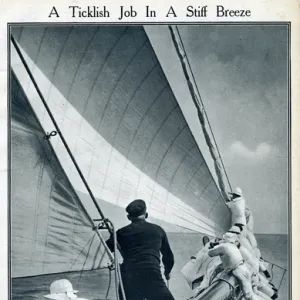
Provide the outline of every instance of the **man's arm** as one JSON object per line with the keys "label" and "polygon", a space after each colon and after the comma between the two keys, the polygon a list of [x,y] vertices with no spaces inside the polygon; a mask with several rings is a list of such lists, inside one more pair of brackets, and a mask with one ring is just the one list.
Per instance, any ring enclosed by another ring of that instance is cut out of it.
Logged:
{"label": "man's arm", "polygon": [[220,245],[216,245],[208,251],[208,255],[211,257],[218,256],[218,255],[222,255],[224,250],[224,248],[222,244],[218,244]]}
{"label": "man's arm", "polygon": [[[114,239],[113,234],[111,234],[109,239],[107,241],[106,239],[106,244],[112,253],[113,252],[115,251],[114,246]],[[123,253],[118,241],[119,241],[120,235],[119,229],[116,233],[117,235],[117,248],[122,256],[123,256]]]}
{"label": "man's arm", "polygon": [[114,253],[114,241],[112,233],[107,241],[106,239],[106,244],[112,253],[113,251]]}
{"label": "man's arm", "polygon": [[174,265],[174,256],[169,244],[169,242],[166,234],[163,230],[162,247],[161,245],[162,261],[164,265],[165,271],[165,275],[168,280],[168,278]]}

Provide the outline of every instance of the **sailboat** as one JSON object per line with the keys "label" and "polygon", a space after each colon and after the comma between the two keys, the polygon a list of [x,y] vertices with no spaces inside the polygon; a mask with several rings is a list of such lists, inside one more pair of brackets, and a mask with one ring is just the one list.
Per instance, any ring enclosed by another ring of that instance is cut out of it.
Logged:
{"label": "sailboat", "polygon": [[[84,289],[86,298],[97,299],[115,296],[112,268],[113,257],[105,247],[104,239],[108,236],[109,226],[98,226],[107,217],[117,229],[126,223],[124,208],[133,198],[141,198],[146,201],[152,221],[166,228],[178,262],[173,279],[177,284],[171,287],[175,298],[187,296],[188,288],[178,271],[193,253],[201,247],[200,240],[203,235],[220,236],[229,228],[230,214],[224,202],[226,186],[223,166],[214,141],[207,127],[207,120],[200,102],[195,101],[207,146],[210,151],[214,174],[202,152],[176,98],[143,26],[98,26],[73,25],[61,26],[49,25],[13,26],[11,30],[11,142],[11,259],[12,299],[39,299],[46,294],[52,281],[58,278],[70,278],[77,289]],[[171,32],[181,54],[182,47],[175,30]],[[190,88],[195,83],[186,81]]]}

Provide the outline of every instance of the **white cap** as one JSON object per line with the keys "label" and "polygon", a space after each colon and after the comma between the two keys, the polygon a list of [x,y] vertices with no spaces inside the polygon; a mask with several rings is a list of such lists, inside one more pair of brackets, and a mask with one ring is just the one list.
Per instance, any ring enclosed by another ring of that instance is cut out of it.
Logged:
{"label": "white cap", "polygon": [[234,233],[228,232],[226,232],[223,236],[223,240],[226,242],[236,244],[234,243],[238,243],[239,239],[238,235]]}
{"label": "white cap", "polygon": [[44,296],[45,298],[57,300],[72,299],[76,299],[77,297],[78,296],[74,294],[78,292],[78,290],[74,290],[72,285],[70,281],[66,279],[60,279],[62,280],[57,280],[53,282],[50,286],[50,294]]}

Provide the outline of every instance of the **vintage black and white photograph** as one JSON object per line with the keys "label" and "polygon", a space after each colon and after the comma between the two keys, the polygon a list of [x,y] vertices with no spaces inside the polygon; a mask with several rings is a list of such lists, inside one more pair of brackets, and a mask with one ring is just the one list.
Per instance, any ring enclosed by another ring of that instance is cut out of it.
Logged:
{"label": "vintage black and white photograph", "polygon": [[288,23],[274,23],[132,24],[19,23],[10,25],[8,36],[10,67],[9,97],[10,143],[10,243],[9,247],[11,300],[51,299],[120,300],[210,300],[249,299],[253,300],[290,299],[291,222],[290,207],[290,81],[289,77],[290,47]]}

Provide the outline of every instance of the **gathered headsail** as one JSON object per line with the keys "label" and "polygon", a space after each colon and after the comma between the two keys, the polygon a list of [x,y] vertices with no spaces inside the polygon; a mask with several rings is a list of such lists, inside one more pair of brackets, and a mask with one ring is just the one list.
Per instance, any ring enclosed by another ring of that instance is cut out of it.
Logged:
{"label": "gathered headsail", "polygon": [[11,130],[11,234],[12,245],[11,247],[12,277],[19,277],[88,269],[94,269],[107,266],[108,257],[105,253],[104,247],[93,229],[93,222],[86,212],[64,172],[49,142],[44,139],[45,134],[35,115],[21,86],[12,72],[11,81],[11,109],[12,113]]}

